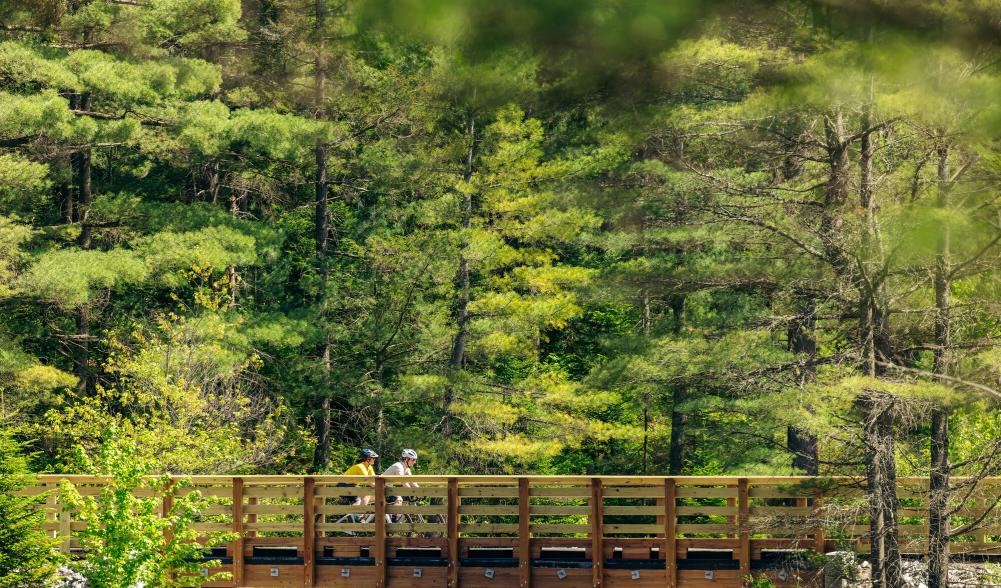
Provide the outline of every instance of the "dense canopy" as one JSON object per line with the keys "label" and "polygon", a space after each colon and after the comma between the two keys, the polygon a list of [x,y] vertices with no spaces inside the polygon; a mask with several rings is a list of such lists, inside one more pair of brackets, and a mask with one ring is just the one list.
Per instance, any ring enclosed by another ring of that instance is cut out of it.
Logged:
{"label": "dense canopy", "polygon": [[0,2],[0,430],[30,451],[35,471],[68,471],[78,447],[93,451],[109,431],[136,444],[153,470],[178,473],[342,472],[362,446],[389,456],[413,446],[423,472],[666,474],[853,474],[875,481],[931,473],[933,488],[947,488],[950,474],[987,476],[1001,471],[1001,102],[1001,4],[993,0],[661,2],[407,0],[36,0]]}

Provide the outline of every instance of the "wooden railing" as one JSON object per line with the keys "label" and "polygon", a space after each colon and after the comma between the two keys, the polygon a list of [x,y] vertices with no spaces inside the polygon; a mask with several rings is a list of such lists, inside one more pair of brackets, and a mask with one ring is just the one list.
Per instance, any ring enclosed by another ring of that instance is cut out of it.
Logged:
{"label": "wooden railing", "polygon": [[[863,486],[858,480],[796,477],[570,477],[428,476],[364,478],[337,476],[192,476],[193,488],[212,501],[196,528],[202,531],[235,531],[239,538],[218,554],[234,578],[217,586],[521,586],[576,585],[685,586],[738,586],[751,574],[766,574],[778,585],[807,585],[816,581],[799,553],[849,549],[866,552],[868,531]],[[901,478],[898,483],[900,525],[898,531],[905,553],[923,553],[927,540],[927,479]],[[953,553],[1001,554],[1001,517],[992,513],[979,527],[952,542]],[[78,545],[74,535],[86,525],[60,506],[55,492],[48,494],[46,531],[63,539],[63,548],[70,552]],[[1001,496],[1001,478],[983,480],[956,513],[956,528],[980,515]],[[26,494],[49,493],[65,478],[86,496],[100,493],[105,479],[91,476],[42,476]],[[349,504],[357,497],[374,497],[368,506]],[[420,488],[403,488],[402,482],[417,482]]]}

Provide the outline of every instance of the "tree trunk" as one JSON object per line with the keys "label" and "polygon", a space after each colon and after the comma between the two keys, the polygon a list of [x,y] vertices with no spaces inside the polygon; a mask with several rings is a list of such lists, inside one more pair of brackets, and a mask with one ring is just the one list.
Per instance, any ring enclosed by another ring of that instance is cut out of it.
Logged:
{"label": "tree trunk", "polygon": [[843,115],[839,111],[824,117],[824,124],[828,156],[829,176],[824,198],[820,230],[826,254],[838,275],[843,277],[847,275],[847,264],[841,244],[844,208],[848,198],[850,184],[849,169],[849,146],[845,139]]}
{"label": "tree trunk", "polygon": [[61,185],[62,208],[64,222],[68,225],[74,223],[74,190],[72,180],[71,180]]}
{"label": "tree trunk", "polygon": [[[90,207],[92,203],[91,160],[91,151],[90,147],[84,147],[77,153],[77,166],[79,197],[78,207],[79,211],[79,219],[81,223],[81,231],[77,241],[82,249],[87,249],[91,248],[92,234],[92,229],[88,219]],[[89,111],[92,107],[93,97],[88,93],[82,98],[82,108]]]}
{"label": "tree trunk", "polygon": [[[85,147],[75,154],[75,164],[76,182],[79,196],[77,204],[78,218],[81,224],[81,231],[78,237],[78,244],[81,249],[88,250],[92,248],[92,232],[88,217],[93,198],[92,191],[92,176],[91,151],[89,147]],[[85,302],[77,309],[76,324],[78,341],[77,358],[76,364],[78,381],[78,390],[82,392],[89,392],[94,389],[93,378],[89,368],[90,354],[89,303]],[[81,109],[91,110],[93,101],[92,95],[88,93],[83,95],[80,100]]]}
{"label": "tree trunk", "polygon": [[669,454],[669,474],[673,476],[682,474],[686,455],[686,427],[688,419],[688,415],[680,409],[686,399],[686,390],[684,386],[679,386],[674,389],[671,412],[671,428]]}
{"label": "tree trunk", "polygon": [[[649,415],[650,401],[650,397],[649,393],[644,393],[643,398],[643,431],[642,454],[642,469],[643,475],[647,475],[648,469],[649,441],[649,428],[650,420]],[[652,317],[651,302],[649,293],[644,289],[642,293],[642,331],[643,335],[647,340],[650,337],[652,328]]]}
{"label": "tree trunk", "polygon": [[869,502],[872,581],[873,588],[900,588],[902,584],[902,569],[897,534],[897,506],[894,426],[895,422],[895,400],[892,395],[873,391],[863,391],[865,442],[868,448],[866,459],[868,504]]}
{"label": "tree trunk", "polygon": [[76,359],[75,374],[78,379],[77,390],[82,393],[89,393],[93,388],[91,384],[92,378],[89,367],[90,352],[89,345],[90,332],[89,327],[89,303],[84,303],[77,309],[76,322],[76,333],[78,345],[76,351]]}
{"label": "tree trunk", "polygon": [[[314,180],[315,204],[314,216],[317,266],[320,283],[319,303],[322,315],[324,310],[327,282],[329,278],[328,255],[329,231],[327,205],[328,194],[327,185],[327,164],[328,146],[318,138],[314,149],[316,169]],[[329,469],[332,418],[331,417],[331,338],[326,326],[321,319],[321,328],[325,331],[321,351],[321,392],[322,396],[319,416],[317,420],[318,432],[318,442],[314,459],[314,466],[319,472]],[[324,115],[326,94],[325,47],[326,0],[315,0],[315,23],[316,49],[314,67],[314,106],[316,119],[323,119]]]}
{"label": "tree trunk", "polygon": [[[450,439],[454,434],[452,408],[455,396],[456,377],[464,368],[465,349],[467,344],[469,331],[470,274],[468,258],[463,250],[460,257],[456,280],[459,293],[455,314],[457,331],[453,341],[448,367],[448,377],[443,398],[443,410],[442,431],[445,438]],[[467,131],[469,142],[467,150],[463,180],[467,187],[472,178],[476,136],[475,121],[471,111],[468,116]],[[468,189],[464,192],[461,227],[468,232],[471,226],[472,212],[472,191]],[[463,240],[468,239],[468,235],[464,235]],[[464,243],[463,248],[467,247],[468,243]]]}
{"label": "tree trunk", "polygon": [[669,298],[668,303],[671,309],[673,318],[672,331],[674,335],[680,335],[684,325],[684,317],[686,298],[685,294],[674,294]]}
{"label": "tree trunk", "polygon": [[[229,299],[227,305],[228,310],[236,307],[239,283],[239,274],[235,265],[228,265],[227,270],[228,293]],[[235,218],[239,216],[239,206],[237,193],[233,191],[230,196],[230,209],[231,215]]]}
{"label": "tree trunk", "polygon": [[[949,429],[950,409],[944,405],[935,407],[932,414],[929,513],[929,547],[928,554],[929,588],[946,588],[948,580],[950,530],[948,513],[950,488]],[[935,329],[935,347],[933,371],[944,376],[948,374],[948,349],[951,342],[951,324],[949,292],[951,284],[950,269],[950,230],[946,223],[942,228],[939,236],[934,278],[936,312]],[[937,207],[944,212],[949,206],[949,145],[941,145],[939,149]]]}
{"label": "tree trunk", "polygon": [[[816,366],[812,363],[817,353],[817,344],[813,334],[815,322],[814,315],[814,307],[812,301],[808,304],[805,314],[790,326],[788,334],[790,351],[798,355],[805,355],[808,361],[799,371],[799,383],[801,387],[816,380]],[[787,429],[787,444],[789,451],[793,453],[792,467],[806,474],[815,476],[819,474],[819,450],[817,437],[809,431],[791,424]],[[813,414],[813,408],[807,404],[806,410]]]}
{"label": "tree trunk", "polygon": [[[671,428],[669,452],[669,475],[681,475],[684,467],[687,440],[686,435],[686,427],[688,420],[688,416],[682,409],[687,397],[687,390],[683,384],[673,388],[671,412]],[[680,335],[684,326],[684,314],[686,299],[685,294],[672,294],[668,300],[668,304],[671,309],[673,321],[672,330],[675,335]]]}

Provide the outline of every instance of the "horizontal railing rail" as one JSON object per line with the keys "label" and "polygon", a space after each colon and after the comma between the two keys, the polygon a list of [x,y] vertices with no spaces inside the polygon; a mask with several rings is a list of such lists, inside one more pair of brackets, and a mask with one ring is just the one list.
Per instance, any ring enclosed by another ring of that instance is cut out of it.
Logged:
{"label": "horizontal railing rail", "polygon": [[[682,585],[708,553],[715,558],[714,578],[742,579],[779,553],[842,550],[867,551],[868,523],[863,479],[843,477],[590,476],[193,476],[174,476],[191,483],[175,492],[199,491],[210,502],[194,527],[201,532],[234,531],[239,538],[227,547],[223,567],[235,577],[227,586],[268,586],[273,573],[305,586],[336,585],[334,571],[353,576],[359,584],[382,586],[401,568],[422,561],[431,577],[440,573],[447,586],[458,586],[464,576],[490,563],[490,572],[527,588],[535,576],[546,577],[553,566],[564,575],[587,577],[595,586],[628,572],[631,579],[656,573],[664,586]],[[963,504],[955,505],[954,529],[989,513],[980,525],[952,541],[952,552],[1001,555],[1001,516],[993,506],[1001,495],[1001,477],[980,480]],[[61,539],[62,548],[69,553],[79,546],[76,536],[87,525],[59,500],[57,486],[66,479],[83,495],[100,495],[109,478],[89,475],[42,475],[21,494],[46,496],[46,532]],[[898,534],[905,553],[925,552],[928,530],[928,479],[899,478],[897,484],[900,501]],[[154,496],[152,489],[143,487],[136,495]]]}

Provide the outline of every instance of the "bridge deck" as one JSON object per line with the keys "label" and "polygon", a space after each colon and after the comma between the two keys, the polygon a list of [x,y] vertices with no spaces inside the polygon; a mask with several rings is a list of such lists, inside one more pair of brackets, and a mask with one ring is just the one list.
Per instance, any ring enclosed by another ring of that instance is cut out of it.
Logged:
{"label": "bridge deck", "polygon": [[[867,551],[863,481],[845,478],[769,477],[576,477],[430,476],[365,478],[337,476],[191,476],[194,487],[213,502],[196,527],[203,531],[235,531],[241,538],[214,555],[234,579],[213,586],[258,586],[488,587],[667,586],[672,588],[737,587],[750,575],[768,575],[777,586],[820,585],[805,554],[846,548]],[[927,534],[927,479],[903,478],[897,483],[901,499],[899,535],[905,552],[923,553]],[[953,552],[1001,554],[1001,520],[991,515],[984,526],[953,542]],[[46,531],[63,538],[63,549],[70,552],[78,545],[74,535],[86,524],[62,509],[53,493],[48,497]],[[980,514],[1001,495],[1000,478],[983,481],[956,515],[958,523]],[[25,493],[36,494],[52,490],[62,478],[72,481],[83,495],[98,495],[106,479],[92,476],[43,476]],[[375,497],[369,507],[345,504],[359,495]],[[402,488],[402,481],[418,482],[421,488]],[[404,505],[395,505],[397,495],[407,497]]]}

